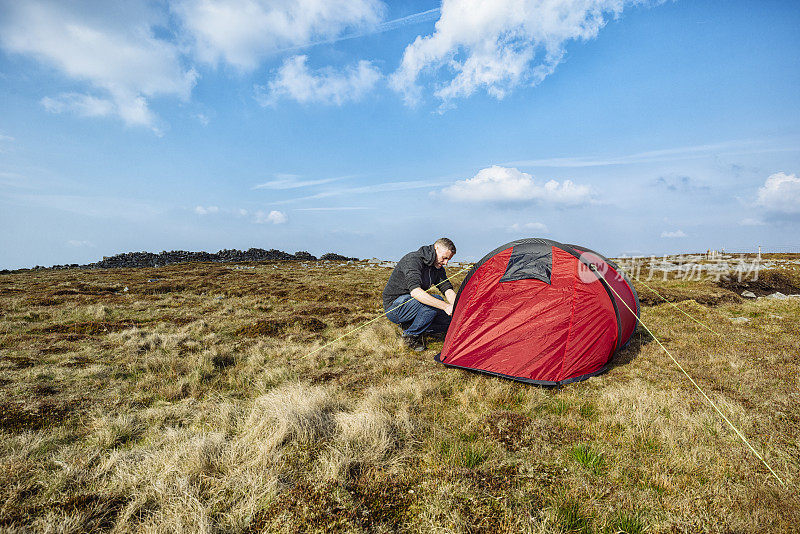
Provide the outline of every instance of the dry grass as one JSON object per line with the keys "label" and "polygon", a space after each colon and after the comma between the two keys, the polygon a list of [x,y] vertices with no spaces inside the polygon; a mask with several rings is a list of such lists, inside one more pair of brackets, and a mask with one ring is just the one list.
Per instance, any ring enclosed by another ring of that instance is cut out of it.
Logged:
{"label": "dry grass", "polygon": [[[319,348],[381,312],[379,297],[389,269],[279,262],[254,264],[254,270],[199,264],[135,270],[33,272],[0,276],[0,531],[83,532],[322,532],[794,532],[800,522],[797,488],[800,456],[797,352],[800,342],[800,300],[743,300],[725,287],[707,282],[660,280],[647,283],[720,335],[703,328],[657,298],[644,297],[643,319],[788,483],[782,488],[702,399],[658,346],[640,330],[607,374],[555,391],[447,369],[431,361],[436,348],[420,355],[404,350],[395,327],[382,319],[329,347]],[[783,270],[762,279],[766,285],[795,283],[800,273]]]}

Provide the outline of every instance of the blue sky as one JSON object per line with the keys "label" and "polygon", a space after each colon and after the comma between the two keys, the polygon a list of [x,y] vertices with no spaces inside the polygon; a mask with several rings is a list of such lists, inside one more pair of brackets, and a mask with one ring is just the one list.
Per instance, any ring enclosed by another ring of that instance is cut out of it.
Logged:
{"label": "blue sky", "polygon": [[396,258],[444,234],[456,242],[461,260],[474,260],[511,239],[535,236],[582,244],[610,255],[681,253],[708,249],[800,251],[800,12],[795,2],[626,1],[622,0],[387,2],[376,0],[305,0],[296,3],[252,0],[185,0],[170,2],[0,2],[0,268],[87,262],[120,252],[261,247],[321,254],[329,250],[360,257]]}

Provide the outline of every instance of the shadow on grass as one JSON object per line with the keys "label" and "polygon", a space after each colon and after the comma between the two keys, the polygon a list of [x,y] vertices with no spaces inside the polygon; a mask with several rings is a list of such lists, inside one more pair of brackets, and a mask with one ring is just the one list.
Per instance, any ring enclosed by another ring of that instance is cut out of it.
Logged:
{"label": "shadow on grass", "polygon": [[613,355],[604,372],[608,372],[614,369],[628,364],[635,360],[644,347],[653,342],[653,338],[647,332],[639,328],[632,334],[629,344]]}
{"label": "shadow on grass", "polygon": [[[633,334],[628,344],[624,348],[612,355],[607,364],[602,370],[592,375],[585,375],[584,380],[593,376],[604,374],[614,369],[628,364],[635,360],[642,348],[652,342],[653,338],[645,331],[638,328]],[[525,382],[512,377],[477,369],[463,368],[459,367],[458,370],[486,376],[491,376],[507,380]],[[534,383],[526,383],[526,385],[551,389],[559,389],[570,384],[564,384],[558,385]],[[441,352],[434,356],[434,361],[440,362]]]}

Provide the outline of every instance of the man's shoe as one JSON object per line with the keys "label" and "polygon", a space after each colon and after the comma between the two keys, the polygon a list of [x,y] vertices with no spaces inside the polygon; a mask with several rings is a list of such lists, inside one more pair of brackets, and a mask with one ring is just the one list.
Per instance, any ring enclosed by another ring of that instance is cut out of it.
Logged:
{"label": "man's shoe", "polygon": [[404,342],[408,348],[416,352],[421,352],[426,350],[425,342],[422,336],[409,336],[403,335],[402,337]]}

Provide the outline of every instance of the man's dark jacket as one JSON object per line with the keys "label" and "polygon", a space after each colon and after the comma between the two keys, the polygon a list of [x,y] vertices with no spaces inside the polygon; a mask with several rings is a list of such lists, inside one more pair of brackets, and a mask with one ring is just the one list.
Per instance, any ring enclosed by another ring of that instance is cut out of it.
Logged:
{"label": "man's dark jacket", "polygon": [[422,246],[419,250],[406,254],[396,265],[383,292],[384,309],[388,310],[395,299],[401,296],[410,294],[412,290],[419,287],[426,291],[434,284],[443,293],[448,289],[454,289],[447,277],[444,267],[436,269],[434,266],[436,261],[436,253],[433,245]]}

